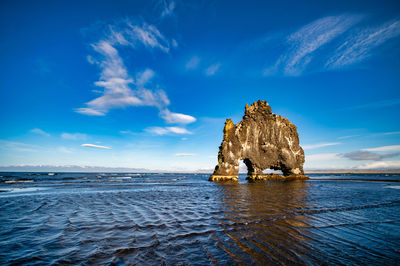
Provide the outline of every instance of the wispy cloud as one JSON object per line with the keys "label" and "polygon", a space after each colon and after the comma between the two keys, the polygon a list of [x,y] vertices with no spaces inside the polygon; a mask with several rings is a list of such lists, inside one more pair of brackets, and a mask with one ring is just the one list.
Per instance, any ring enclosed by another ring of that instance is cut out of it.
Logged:
{"label": "wispy cloud", "polygon": [[197,119],[192,116],[179,113],[175,113],[171,112],[167,109],[166,109],[161,112],[161,116],[167,123],[174,124],[186,124],[191,123],[197,121],[195,120]]}
{"label": "wispy cloud", "polygon": [[169,3],[165,1],[164,4],[164,9],[162,10],[161,17],[164,17],[172,15],[175,8],[175,4],[176,5],[174,1],[170,1]]}
{"label": "wispy cloud", "polygon": [[111,149],[111,147],[98,145],[92,144],[81,144],[82,147],[90,147],[94,148],[107,149]]}
{"label": "wispy cloud", "polygon": [[151,84],[156,74],[152,69],[147,68],[133,75],[129,74],[122,58],[118,50],[121,47],[126,47],[136,51],[142,48],[153,50],[158,50],[164,53],[169,53],[171,46],[176,48],[177,44],[174,39],[169,39],[162,34],[154,25],[150,25],[146,23],[136,24],[130,21],[126,21],[123,23],[112,25],[108,25],[108,31],[100,40],[91,44],[94,53],[88,57],[89,63],[97,65],[100,70],[100,77],[98,81],[93,84],[102,89],[99,93],[102,95],[86,103],[86,107],[78,108],[74,111],[85,115],[96,116],[104,116],[112,109],[133,106],[153,106],[158,108],[162,113],[170,103],[165,91],[158,89],[149,89],[149,87],[156,88],[160,86]]}
{"label": "wispy cloud", "polygon": [[87,137],[87,135],[82,133],[62,133],[61,136],[61,138],[71,140],[85,140]]}
{"label": "wispy cloud", "polygon": [[131,135],[136,134],[130,130],[122,130],[118,132],[121,134],[129,134]]}
{"label": "wispy cloud", "polygon": [[191,57],[188,61],[185,66],[186,69],[196,69],[198,66],[200,62],[200,58],[198,56],[195,56]]}
{"label": "wispy cloud", "polygon": [[395,131],[397,132],[385,132],[379,134],[383,135],[400,135],[400,131]]}
{"label": "wispy cloud", "polygon": [[398,160],[396,161],[386,161],[374,162],[365,164],[358,167],[360,169],[381,169],[396,168],[400,168],[400,161]]}
{"label": "wispy cloud", "polygon": [[313,53],[346,31],[360,20],[361,16],[349,15],[340,15],[338,16],[330,16],[322,18],[304,26],[292,34],[288,36],[286,43],[288,47],[287,51],[281,56],[273,67],[264,70],[264,74],[268,75],[274,71],[282,72],[284,75],[293,76],[298,76],[303,72],[311,61],[313,56]]}
{"label": "wispy cloud", "polygon": [[343,143],[337,142],[331,142],[327,143],[321,143],[305,145],[302,145],[303,149],[308,149],[306,150],[321,148],[331,146],[342,144]]}
{"label": "wispy cloud", "polygon": [[[171,41],[164,37],[161,33],[154,25],[150,25],[144,22],[140,27],[140,25],[136,25],[130,22],[126,23],[130,28],[128,28],[127,33],[127,41],[132,45],[137,45],[138,43],[143,45],[147,48],[158,48],[165,52],[169,52],[170,48],[170,43]],[[120,44],[126,44],[121,42],[120,42]]]}
{"label": "wispy cloud", "polygon": [[156,135],[161,135],[178,134],[191,134],[193,133],[184,128],[180,127],[151,127],[144,130],[147,132]]}
{"label": "wispy cloud", "polygon": [[400,155],[400,152],[387,154],[380,154],[373,152],[365,150],[360,150],[362,151],[356,151],[348,153],[342,154],[341,156],[348,159],[353,160],[357,160],[355,161],[362,160],[375,160],[373,161],[383,160],[383,159],[396,157]]}
{"label": "wispy cloud", "polygon": [[221,63],[216,63],[211,65],[205,70],[205,74],[208,76],[212,76],[215,75],[218,70],[220,69],[221,65]]}
{"label": "wispy cloud", "polygon": [[364,104],[351,106],[341,109],[343,110],[349,110],[368,109],[381,108],[388,107],[400,104],[400,99],[398,98],[393,98],[395,99],[391,99],[385,100],[372,102]]}
{"label": "wispy cloud", "polygon": [[375,54],[375,49],[390,40],[400,35],[400,20],[393,20],[374,27],[370,26],[360,25],[359,22],[363,20],[365,16],[359,15],[344,14],[342,15],[323,17],[304,26],[295,32],[289,35],[283,43],[286,47],[283,53],[272,66],[265,68],[263,72],[265,76],[282,74],[288,76],[298,76],[309,70],[324,71],[341,69],[364,61]]}
{"label": "wispy cloud", "polygon": [[191,153],[178,153],[173,156],[178,157],[188,157],[195,156],[195,154]]}
{"label": "wispy cloud", "polygon": [[337,138],[339,139],[347,139],[357,137],[361,135],[346,135],[348,136],[343,136]]}
{"label": "wispy cloud", "polygon": [[20,152],[36,152],[41,148],[35,145],[26,143],[10,141],[6,140],[0,140],[0,149],[10,150]]}
{"label": "wispy cloud", "polygon": [[50,134],[46,132],[39,128],[35,128],[29,131],[32,133],[38,134],[44,136],[48,136],[46,137],[50,136]]}
{"label": "wispy cloud", "polygon": [[145,23],[143,28],[131,25],[125,31],[119,32],[112,30],[110,34],[105,39],[91,45],[93,49],[97,54],[96,60],[93,56],[91,61],[98,65],[101,70],[99,81],[95,82],[96,86],[103,88],[103,95],[88,102],[86,108],[80,108],[76,110],[79,113],[89,115],[105,115],[110,109],[131,106],[148,105],[153,106],[159,103],[165,104],[163,98],[159,99],[158,96],[166,93],[158,92],[153,92],[142,87],[154,76],[154,72],[148,69],[137,75],[137,83],[141,88],[133,91],[130,86],[134,84],[134,80],[129,74],[118,51],[114,46],[122,45],[123,46],[129,45],[135,47],[136,43],[140,42],[147,47],[161,47],[163,51],[169,50],[157,42],[157,36],[152,33],[156,30],[146,31],[149,26]]}
{"label": "wispy cloud", "polygon": [[354,34],[338,47],[334,54],[327,62],[325,66],[332,69],[341,68],[353,64],[358,63],[366,59],[372,55],[372,50],[390,39],[400,35],[400,21],[399,20],[388,22],[376,27],[362,30],[356,34]]}
{"label": "wispy cloud", "polygon": [[136,86],[142,88],[144,87],[146,83],[147,83],[155,76],[155,72],[153,70],[149,69],[145,69],[145,70],[136,74]]}
{"label": "wispy cloud", "polygon": [[91,116],[104,116],[105,114],[105,112],[97,110],[90,108],[79,108],[75,109],[75,112],[86,115]]}
{"label": "wispy cloud", "polygon": [[[203,61],[201,69],[206,76],[212,76],[216,74],[220,69],[222,65],[222,63],[218,62],[212,62],[214,63],[208,62],[203,62],[205,60],[201,60],[199,56],[193,56],[186,62],[185,66],[186,70],[194,70],[199,69],[200,63],[200,61]],[[209,66],[205,68],[205,69],[203,68],[207,65]]]}
{"label": "wispy cloud", "polygon": [[363,149],[363,151],[381,152],[387,152],[400,151],[400,145],[390,145],[388,146],[384,146],[372,148]]}
{"label": "wispy cloud", "polygon": [[337,159],[339,158],[338,154],[334,153],[322,153],[324,154],[320,154],[306,155],[306,160],[307,162],[322,161]]}

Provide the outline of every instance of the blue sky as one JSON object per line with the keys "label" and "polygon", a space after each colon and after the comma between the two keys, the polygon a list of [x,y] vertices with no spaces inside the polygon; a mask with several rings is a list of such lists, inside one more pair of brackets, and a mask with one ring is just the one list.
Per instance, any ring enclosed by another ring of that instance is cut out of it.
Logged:
{"label": "blue sky", "polygon": [[211,169],[215,166],[225,118],[232,118],[235,123],[240,121],[246,104],[261,99],[271,104],[273,112],[289,118],[297,126],[306,156],[305,168],[400,168],[400,4],[396,1],[175,1],[2,1],[0,9],[0,67],[1,71],[0,96],[0,166],[19,165],[69,165],[144,168],[177,171]]}

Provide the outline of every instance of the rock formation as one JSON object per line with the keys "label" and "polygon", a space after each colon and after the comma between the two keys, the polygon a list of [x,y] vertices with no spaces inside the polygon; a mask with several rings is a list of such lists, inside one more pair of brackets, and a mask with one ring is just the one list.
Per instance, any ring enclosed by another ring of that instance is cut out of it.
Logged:
{"label": "rock formation", "polygon": [[[229,180],[238,181],[239,163],[240,159],[245,163],[248,169],[248,174],[247,178],[250,180],[271,180],[307,179],[308,177],[304,175],[303,167],[304,161],[304,152],[299,143],[299,138],[296,126],[288,121],[288,119],[272,113],[271,108],[266,101],[258,101],[249,106],[246,103],[245,112],[242,121],[235,125],[231,119],[227,119],[223,131],[223,140],[219,148],[218,159],[218,164],[215,168],[214,172],[210,177],[209,181],[225,181]],[[281,170],[284,175],[268,174],[262,174],[265,169]]]}

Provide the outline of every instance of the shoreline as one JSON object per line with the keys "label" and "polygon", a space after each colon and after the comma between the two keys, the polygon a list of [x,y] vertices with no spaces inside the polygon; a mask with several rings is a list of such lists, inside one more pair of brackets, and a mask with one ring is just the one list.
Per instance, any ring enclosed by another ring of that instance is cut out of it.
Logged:
{"label": "shoreline", "polygon": [[[163,170],[135,171],[133,168],[132,171],[125,170],[119,171],[76,171],[70,170],[72,171],[53,170],[55,171],[47,170],[33,170],[29,171],[25,170],[6,170],[0,169],[0,173],[38,173],[36,174],[45,173],[126,173],[149,174],[207,174],[212,175],[214,171],[167,171]],[[305,175],[310,174],[400,174],[400,169],[318,169],[306,170],[305,168],[304,173]],[[247,172],[239,172],[239,174],[247,174]],[[266,175],[275,173],[270,173],[266,173]]]}
{"label": "shoreline", "polygon": [[369,169],[371,170],[365,169],[338,169],[330,170],[320,169],[317,169],[313,170],[304,170],[305,174],[400,174],[400,169],[385,169],[379,170],[381,169]]}

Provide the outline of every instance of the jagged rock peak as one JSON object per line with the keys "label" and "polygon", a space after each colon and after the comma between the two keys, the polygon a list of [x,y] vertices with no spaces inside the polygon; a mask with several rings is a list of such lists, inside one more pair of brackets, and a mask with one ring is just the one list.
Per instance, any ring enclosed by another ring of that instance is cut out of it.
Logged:
{"label": "jagged rock peak", "polygon": [[[238,180],[239,162],[241,159],[245,163],[248,169],[248,179],[254,180],[267,179],[280,179],[284,180],[293,179],[307,179],[303,172],[304,156],[304,152],[299,143],[299,138],[296,126],[281,116],[273,114],[271,108],[267,102],[258,100],[250,106],[246,104],[245,111],[242,121],[235,125],[231,119],[227,119],[223,131],[223,140],[219,148],[218,157],[218,164],[215,168],[213,175],[210,176],[210,181]],[[284,175],[265,175],[262,171],[266,169],[281,170]]]}
{"label": "jagged rock peak", "polygon": [[259,101],[255,102],[251,105],[249,106],[246,102],[245,111],[245,115],[248,115],[256,113],[256,112],[264,114],[271,114],[272,112],[270,105],[265,101],[257,100]]}

